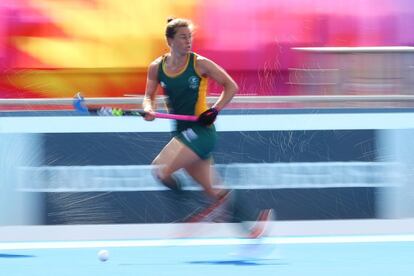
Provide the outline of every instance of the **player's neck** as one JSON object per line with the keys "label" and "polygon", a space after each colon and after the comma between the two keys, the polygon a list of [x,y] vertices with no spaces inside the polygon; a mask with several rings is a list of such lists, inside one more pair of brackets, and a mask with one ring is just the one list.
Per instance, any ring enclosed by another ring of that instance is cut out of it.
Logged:
{"label": "player's neck", "polygon": [[182,54],[181,54],[174,52],[170,52],[169,57],[169,63],[174,66],[181,66],[186,63],[188,55],[188,53]]}

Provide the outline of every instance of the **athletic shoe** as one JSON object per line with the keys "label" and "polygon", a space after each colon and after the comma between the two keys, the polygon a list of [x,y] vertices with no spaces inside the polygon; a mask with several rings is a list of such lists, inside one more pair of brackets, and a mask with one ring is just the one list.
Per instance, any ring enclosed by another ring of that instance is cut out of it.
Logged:
{"label": "athletic shoe", "polygon": [[250,229],[250,231],[247,236],[249,237],[247,238],[259,238],[263,236],[265,234],[268,227],[269,222],[274,219],[273,218],[273,209],[263,209],[265,210],[261,210],[254,224]]}
{"label": "athletic shoe", "polygon": [[227,204],[230,198],[231,192],[232,191],[227,191],[221,195],[219,199],[206,208],[204,209],[200,212],[194,215],[192,215],[188,218],[183,221],[187,222],[194,222],[211,221],[215,221],[219,216],[223,216],[227,209]]}

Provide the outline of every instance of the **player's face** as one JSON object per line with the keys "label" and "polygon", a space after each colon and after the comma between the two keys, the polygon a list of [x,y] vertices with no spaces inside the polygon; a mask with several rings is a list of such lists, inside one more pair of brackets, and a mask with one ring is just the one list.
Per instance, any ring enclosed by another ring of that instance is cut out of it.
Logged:
{"label": "player's face", "polygon": [[182,54],[186,54],[191,51],[192,43],[192,34],[191,30],[187,27],[179,27],[174,37],[170,42],[170,45],[173,51],[175,51],[178,53]]}

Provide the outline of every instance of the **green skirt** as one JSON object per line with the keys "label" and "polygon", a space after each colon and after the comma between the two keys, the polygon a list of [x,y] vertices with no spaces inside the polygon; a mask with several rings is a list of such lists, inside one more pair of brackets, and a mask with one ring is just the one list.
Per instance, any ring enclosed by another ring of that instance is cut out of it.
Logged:
{"label": "green skirt", "polygon": [[182,131],[176,133],[175,137],[181,142],[187,146],[194,152],[202,159],[206,159],[210,158],[216,144],[217,138],[217,134],[214,125],[209,126],[193,125],[193,126]]}

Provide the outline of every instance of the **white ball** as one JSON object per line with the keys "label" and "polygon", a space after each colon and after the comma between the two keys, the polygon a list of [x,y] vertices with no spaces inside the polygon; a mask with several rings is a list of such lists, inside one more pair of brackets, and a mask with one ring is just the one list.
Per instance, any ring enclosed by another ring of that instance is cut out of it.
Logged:
{"label": "white ball", "polygon": [[98,257],[100,261],[104,262],[108,260],[109,258],[109,251],[105,250],[100,250],[98,253]]}

